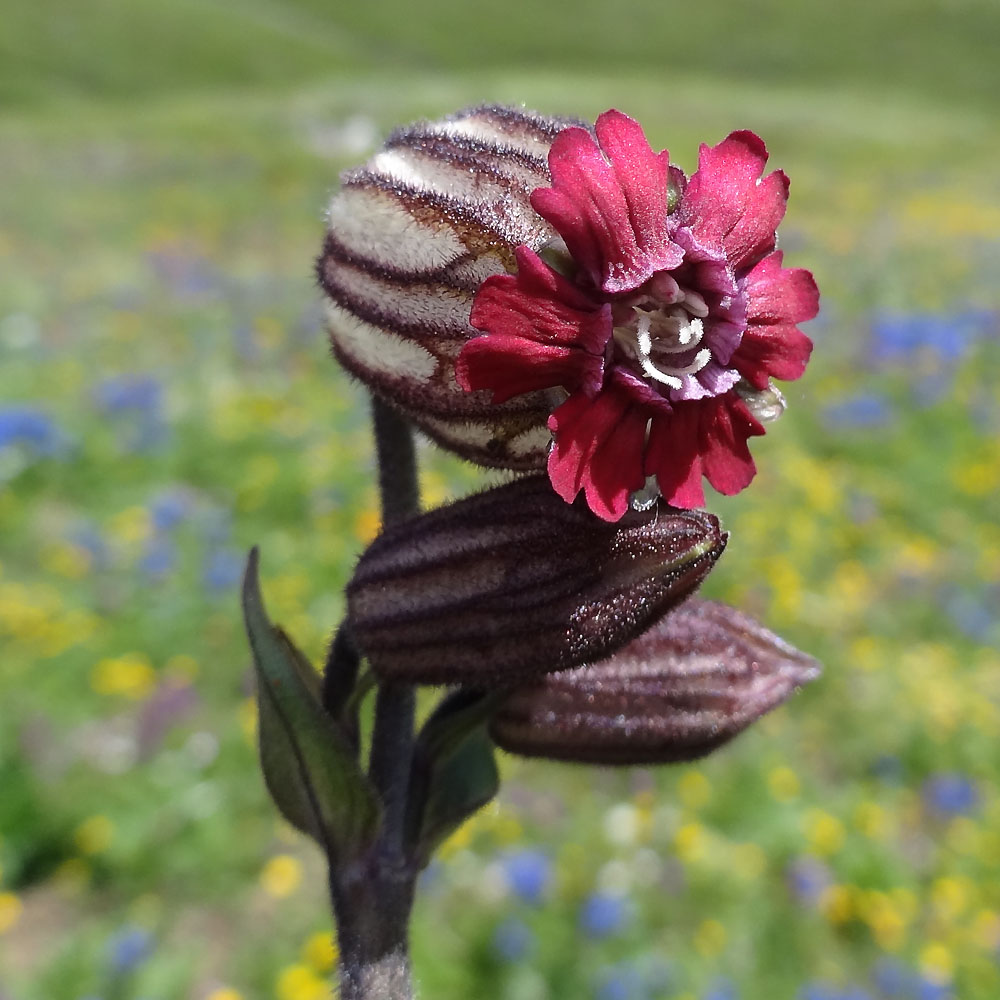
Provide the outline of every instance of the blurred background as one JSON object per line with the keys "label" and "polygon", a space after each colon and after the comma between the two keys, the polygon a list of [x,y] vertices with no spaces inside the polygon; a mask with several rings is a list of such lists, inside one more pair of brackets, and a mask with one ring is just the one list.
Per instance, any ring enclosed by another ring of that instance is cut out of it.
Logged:
{"label": "blurred background", "polygon": [[[270,610],[317,661],[342,611],[341,591],[358,552],[378,529],[365,398],[329,360],[311,270],[338,171],[363,160],[393,125],[488,99],[590,118],[614,105],[642,120],[652,143],[691,171],[699,145],[742,127],[758,131],[793,184],[782,240],[787,263],[813,269],[824,294],[811,369],[788,390],[789,412],[754,448],[761,474],[745,495],[715,503],[733,538],[704,592],[743,607],[826,664],[824,677],[733,744],[697,766],[605,772],[503,759],[503,794],[450,840],[424,880],[413,928],[417,977],[425,1000],[993,1000],[1000,995],[1000,625],[1000,177],[1000,6],[993,0],[844,0],[836,5],[763,0],[632,0],[543,4],[313,0],[5,0],[0,52],[0,988],[1,1000],[322,1000],[334,956],[318,852],[276,819],[256,770],[253,697],[235,590],[247,547],[259,542]],[[480,474],[423,448],[426,502],[464,494]]]}

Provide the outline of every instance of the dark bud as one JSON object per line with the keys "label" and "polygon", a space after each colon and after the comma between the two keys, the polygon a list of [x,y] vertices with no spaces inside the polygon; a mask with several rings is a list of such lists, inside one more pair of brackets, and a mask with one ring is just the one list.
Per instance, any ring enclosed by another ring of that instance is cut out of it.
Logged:
{"label": "dark bud", "polygon": [[699,586],[725,548],[726,537],[715,517],[703,511],[676,510],[659,501],[647,510],[630,512],[619,523],[605,523],[581,504],[568,505],[554,493],[546,476],[534,476],[475,495],[390,528],[363,555],[347,591],[349,620],[356,640],[380,678],[414,683],[461,684],[493,689],[604,658],[638,635]]}
{"label": "dark bud", "polygon": [[490,730],[495,743],[512,753],[573,762],[609,765],[655,764],[691,760],[708,754],[787,699],[795,689],[819,676],[819,663],[791,646],[740,611],[720,603],[692,598],[666,615],[647,632],[608,659],[584,667],[550,675],[514,691],[495,713]]}

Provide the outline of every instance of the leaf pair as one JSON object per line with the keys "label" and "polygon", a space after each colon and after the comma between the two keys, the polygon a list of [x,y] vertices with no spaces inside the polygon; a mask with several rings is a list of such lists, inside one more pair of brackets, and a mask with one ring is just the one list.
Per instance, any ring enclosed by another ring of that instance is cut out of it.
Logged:
{"label": "leaf pair", "polygon": [[[360,856],[375,843],[380,830],[382,809],[374,788],[360,768],[351,723],[333,717],[322,704],[319,675],[280,627],[272,625],[264,607],[258,580],[259,556],[256,547],[250,553],[243,584],[243,609],[257,677],[259,721],[259,750],[266,787],[285,820],[317,841],[329,857],[340,862]],[[424,726],[415,747],[409,792],[406,837],[407,854],[417,867],[425,867],[438,843],[495,795],[500,783],[492,743],[485,729],[489,714],[480,699],[463,696],[465,700],[446,699]]]}

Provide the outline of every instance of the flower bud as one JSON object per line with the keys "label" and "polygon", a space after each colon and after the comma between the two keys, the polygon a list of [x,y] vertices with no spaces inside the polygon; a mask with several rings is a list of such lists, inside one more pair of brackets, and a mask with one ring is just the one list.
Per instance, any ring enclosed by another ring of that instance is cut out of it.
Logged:
{"label": "flower bud", "polygon": [[714,750],[789,697],[794,690],[818,676],[820,665],[733,607],[693,597],[663,616],[651,629],[607,659],[591,665],[549,675],[517,689],[501,704],[491,722],[491,735],[498,745],[515,754],[565,761],[609,765],[657,764],[696,759]]}
{"label": "flower bud", "polygon": [[631,512],[618,523],[603,522],[581,504],[568,505],[553,492],[545,476],[531,476],[475,495],[394,526],[377,538],[361,558],[347,590],[349,618],[355,639],[379,677],[412,683],[461,684],[491,689],[603,658],[635,637],[700,584],[724,549],[726,538],[716,518],[703,511],[678,511],[657,500],[648,510]]}
{"label": "flower bud", "polygon": [[466,392],[456,383],[454,362],[466,341],[477,333],[468,323],[474,295],[486,277],[514,270],[514,249],[522,244],[536,250],[556,235],[552,227],[531,208],[530,192],[551,182],[546,156],[556,134],[576,121],[546,117],[514,108],[480,106],[439,121],[418,123],[394,132],[383,147],[364,167],[345,173],[328,210],[328,231],[316,274],[326,294],[330,335],[336,359],[351,373],[410,417],[421,429],[444,446],[480,464],[518,470],[543,469],[550,440],[547,422],[553,403],[543,392],[526,393],[502,405],[492,405],[490,392]]}

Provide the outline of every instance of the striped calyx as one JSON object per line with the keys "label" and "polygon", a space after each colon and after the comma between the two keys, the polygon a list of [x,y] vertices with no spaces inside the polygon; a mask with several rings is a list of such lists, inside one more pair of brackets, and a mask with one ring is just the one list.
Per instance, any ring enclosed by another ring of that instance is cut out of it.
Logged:
{"label": "striped calyx", "polygon": [[542,393],[528,393],[499,406],[491,404],[490,392],[464,392],[455,381],[454,361],[467,340],[477,334],[468,323],[474,295],[486,278],[515,270],[514,249],[522,244],[537,251],[556,236],[553,228],[530,207],[531,192],[550,183],[546,154],[556,134],[575,121],[541,116],[524,110],[490,106],[465,110],[440,121],[419,123],[397,130],[365,166],[345,173],[328,210],[328,231],[316,272],[327,297],[328,324],[335,357],[349,371],[405,414],[438,443],[479,464],[522,471],[544,468],[550,439],[547,421],[554,402]]}
{"label": "striped calyx", "polygon": [[613,524],[598,519],[583,504],[568,505],[553,492],[546,476],[537,474],[459,501],[387,529],[363,554],[347,590],[349,620],[355,639],[379,677],[423,684],[459,684],[494,689],[603,658],[634,638],[699,585],[724,550],[726,538],[714,516],[702,511],[679,511],[658,502]]}
{"label": "striped calyx", "polygon": [[492,719],[490,733],[497,744],[512,753],[564,761],[610,765],[658,764],[700,758],[734,737],[760,717],[786,700],[794,690],[819,676],[820,665],[741,612],[727,605],[692,597],[668,613],[650,629],[609,658],[583,667],[549,675],[517,689],[503,702]]}

